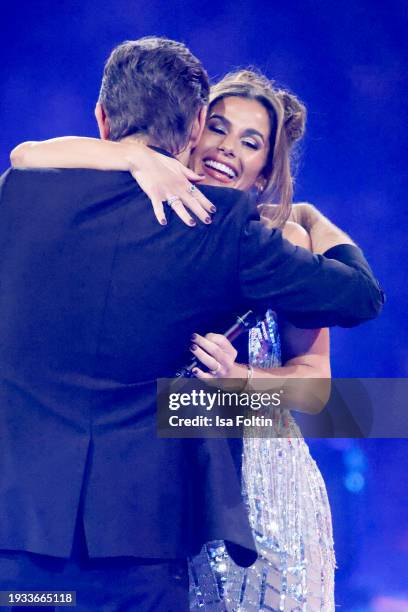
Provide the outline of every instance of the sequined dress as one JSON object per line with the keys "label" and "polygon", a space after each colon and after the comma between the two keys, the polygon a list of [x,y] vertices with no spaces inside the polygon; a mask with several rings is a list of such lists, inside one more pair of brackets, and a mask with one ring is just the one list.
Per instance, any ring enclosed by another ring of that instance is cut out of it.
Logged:
{"label": "sequined dress", "polygon": [[[331,514],[324,481],[292,417],[289,412],[281,415],[273,435],[266,438],[243,437],[243,494],[246,501],[258,551],[258,560],[249,568],[238,567],[229,557],[222,541],[212,542],[203,547],[201,553],[190,560],[190,610],[236,612],[278,611],[293,612],[334,611],[334,576],[335,562],[332,533]],[[257,367],[278,367],[281,363],[281,351],[276,319],[272,311],[268,311],[264,320],[249,332],[249,361]]]}

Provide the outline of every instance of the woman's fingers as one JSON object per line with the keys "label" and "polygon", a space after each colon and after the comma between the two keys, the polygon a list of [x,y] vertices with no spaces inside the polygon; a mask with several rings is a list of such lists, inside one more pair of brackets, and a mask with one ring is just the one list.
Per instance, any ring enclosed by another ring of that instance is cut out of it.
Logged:
{"label": "woman's fingers", "polygon": [[[170,202],[170,206],[181,220],[187,225],[192,226],[196,225],[196,220],[190,215],[191,211],[202,223],[210,224],[212,220],[210,214],[197,198],[191,193],[184,192],[182,196],[178,197],[176,192],[170,196],[164,202]],[[212,207],[211,203],[209,203],[208,207]]]}
{"label": "woman's fingers", "polygon": [[194,368],[193,372],[196,378],[203,380],[210,380],[214,378],[214,377],[215,376],[208,372],[204,372],[204,371],[197,367],[195,368]]}
{"label": "woman's fingers", "polygon": [[197,359],[209,369],[212,374],[216,374],[220,375],[223,370],[222,363],[210,355],[204,350],[194,343],[191,347],[191,350]]}
{"label": "woman's fingers", "polygon": [[188,180],[194,183],[197,182],[202,181],[205,177],[205,175],[201,175],[197,173],[185,166],[179,162],[179,166],[181,171]]}
{"label": "woman's fingers", "polygon": [[[212,339],[207,337],[211,334],[207,334],[205,337],[199,334],[194,334],[191,338],[192,342],[208,353],[212,357],[218,360],[222,359],[223,352],[219,345]],[[218,336],[218,334],[212,334],[212,336]]]}
{"label": "woman's fingers", "polygon": [[191,193],[195,199],[199,204],[201,206],[209,213],[214,213],[216,212],[216,208],[208,198],[198,189],[194,189]]}
{"label": "woman's fingers", "polygon": [[191,350],[198,360],[210,370],[209,374],[213,376],[222,377],[228,377],[234,364],[237,354],[236,350],[224,335],[218,334],[208,334],[204,337],[195,333],[192,337],[193,344]]}
{"label": "woman's fingers", "polygon": [[172,209],[183,222],[187,225],[191,226],[191,227],[196,225],[196,222],[188,212],[182,200],[178,198],[178,199],[174,200],[170,205]]}
{"label": "woman's fingers", "polygon": [[216,388],[219,388],[219,378],[216,376],[208,372],[204,372],[204,371],[197,367],[195,367],[193,372],[196,378],[200,380],[205,381],[207,386],[212,386]]}
{"label": "woman's fingers", "polygon": [[237,355],[237,351],[230,341],[224,335],[220,334],[213,333],[209,333],[205,335],[205,339],[217,345],[221,350],[230,355],[235,359]]}
{"label": "woman's fingers", "polygon": [[164,211],[164,207],[163,203],[160,199],[156,197],[156,198],[152,197],[151,200],[152,205],[154,213],[156,217],[156,218],[161,225],[166,225],[167,223],[167,219]]}
{"label": "woman's fingers", "polygon": [[192,212],[204,223],[209,224],[212,220],[209,214],[209,211],[204,207],[195,194],[197,193],[197,190],[185,195],[182,199],[184,205]]}
{"label": "woman's fingers", "polygon": [[[186,224],[191,225],[192,216],[188,213],[193,213],[202,223],[210,224],[212,220],[210,215],[216,211],[215,206],[197,189],[192,185],[186,182],[186,187],[180,185],[174,188],[174,193],[167,197],[172,198],[174,202],[172,206],[177,214]],[[173,198],[178,198],[177,201]],[[188,210],[187,214],[184,213]]]}
{"label": "woman's fingers", "polygon": [[188,167],[181,166],[184,174],[190,183],[186,185],[187,193],[190,193],[200,205],[203,208],[209,213],[216,213],[216,207],[212,203],[194,184],[195,183],[203,180],[205,177],[204,175],[200,175],[187,168]]}

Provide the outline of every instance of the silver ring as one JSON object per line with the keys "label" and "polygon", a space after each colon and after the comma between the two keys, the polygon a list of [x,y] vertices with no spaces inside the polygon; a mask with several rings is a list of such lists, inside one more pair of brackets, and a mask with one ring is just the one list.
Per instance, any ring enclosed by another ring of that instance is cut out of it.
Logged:
{"label": "silver ring", "polygon": [[217,363],[217,365],[216,369],[210,371],[210,372],[212,375],[216,375],[221,369],[221,365],[218,361]]}
{"label": "silver ring", "polygon": [[192,183],[189,187],[189,193],[192,194],[195,190],[196,192],[196,186],[193,184]]}
{"label": "silver ring", "polygon": [[181,201],[181,199],[179,196],[173,195],[174,196],[170,196],[166,201],[167,205],[171,208],[176,201]]}

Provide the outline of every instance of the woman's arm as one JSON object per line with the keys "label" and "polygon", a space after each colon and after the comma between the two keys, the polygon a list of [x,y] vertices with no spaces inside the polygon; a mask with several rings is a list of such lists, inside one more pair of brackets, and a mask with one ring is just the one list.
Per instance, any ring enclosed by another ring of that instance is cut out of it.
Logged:
{"label": "woman's arm", "polygon": [[214,206],[193,184],[203,178],[181,164],[177,159],[163,155],[151,149],[141,142],[134,139],[128,139],[118,142],[93,138],[68,136],[39,142],[31,141],[20,144],[12,151],[10,157],[12,165],[17,168],[30,167],[85,168],[89,169],[129,171],[152,202],[155,215],[160,223],[165,224],[166,220],[163,203],[177,195],[180,199],[173,203],[172,208],[185,224],[192,226],[196,224],[187,209],[194,213],[202,222],[211,223],[210,213],[216,212]]}
{"label": "woman's arm", "polygon": [[[261,368],[253,368],[253,380],[258,382],[261,391],[280,389],[282,379],[302,379],[287,387],[290,392],[290,404],[294,409],[311,414],[316,414],[324,408],[330,396],[331,384],[329,333],[328,329],[300,329],[287,322],[283,322],[280,326],[283,362],[281,367],[267,369]],[[215,373],[204,372],[198,367],[196,376],[201,379],[226,378],[242,380],[241,389],[247,377],[248,367],[244,364],[235,363],[237,352],[226,338],[218,334],[208,334],[204,337],[198,335],[192,340],[197,348],[192,350],[196,357]],[[295,223],[287,222],[283,232],[285,237],[298,246],[310,249],[310,240],[306,231]]]}
{"label": "woman's arm", "polygon": [[11,151],[10,158],[12,166],[17,168],[24,167],[84,168],[103,170],[121,170],[126,171],[130,170],[130,164],[129,155],[133,152],[136,158],[143,155],[144,145],[134,142],[132,149],[125,143],[103,140],[95,138],[68,136],[42,141],[28,141],[20,144]]}

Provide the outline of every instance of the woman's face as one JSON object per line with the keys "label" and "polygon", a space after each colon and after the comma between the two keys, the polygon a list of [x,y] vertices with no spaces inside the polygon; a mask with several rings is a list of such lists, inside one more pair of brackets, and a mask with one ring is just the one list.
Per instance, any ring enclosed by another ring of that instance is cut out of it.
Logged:
{"label": "woman's face", "polygon": [[265,166],[268,157],[270,132],[271,127],[268,112],[259,101],[235,96],[231,96],[222,99],[215,104],[209,113],[204,131],[200,141],[193,153],[190,164],[195,172],[205,175],[203,183],[215,186],[221,186],[247,190],[253,186]]}

